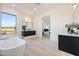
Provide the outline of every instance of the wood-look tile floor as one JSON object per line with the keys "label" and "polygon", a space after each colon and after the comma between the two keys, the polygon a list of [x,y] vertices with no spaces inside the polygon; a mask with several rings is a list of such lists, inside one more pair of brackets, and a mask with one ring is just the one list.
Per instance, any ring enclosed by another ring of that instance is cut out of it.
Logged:
{"label": "wood-look tile floor", "polygon": [[26,41],[26,46],[24,54],[24,56],[74,56],[70,54],[62,51],[58,50],[57,45],[56,43],[49,40],[42,39],[34,38],[29,39],[25,38],[24,40]]}

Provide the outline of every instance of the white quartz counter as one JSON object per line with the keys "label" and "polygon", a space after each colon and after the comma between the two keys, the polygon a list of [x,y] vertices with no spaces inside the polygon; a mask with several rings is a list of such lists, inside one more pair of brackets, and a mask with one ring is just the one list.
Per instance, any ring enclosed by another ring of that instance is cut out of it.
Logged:
{"label": "white quartz counter", "polygon": [[63,33],[58,34],[61,35],[72,36],[79,37],[79,34],[73,34]]}

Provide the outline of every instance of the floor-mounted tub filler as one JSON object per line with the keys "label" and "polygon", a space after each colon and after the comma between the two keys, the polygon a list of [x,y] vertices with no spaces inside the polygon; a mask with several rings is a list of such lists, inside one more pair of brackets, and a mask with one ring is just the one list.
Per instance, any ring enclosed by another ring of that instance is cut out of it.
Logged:
{"label": "floor-mounted tub filler", "polygon": [[[22,56],[24,54],[25,44],[25,40],[21,39],[18,37],[11,37],[7,38],[3,38],[5,39],[1,38],[0,43],[0,55],[3,56]],[[2,41],[2,39],[3,39],[3,40]]]}

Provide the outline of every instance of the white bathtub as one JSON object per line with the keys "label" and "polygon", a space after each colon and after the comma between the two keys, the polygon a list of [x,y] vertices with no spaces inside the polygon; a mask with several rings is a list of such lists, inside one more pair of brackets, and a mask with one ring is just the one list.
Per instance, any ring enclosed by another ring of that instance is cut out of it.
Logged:
{"label": "white bathtub", "polygon": [[0,40],[0,55],[3,56],[22,56],[24,53],[25,45],[25,41],[24,40],[19,38],[20,37],[11,37],[9,38],[4,40]]}

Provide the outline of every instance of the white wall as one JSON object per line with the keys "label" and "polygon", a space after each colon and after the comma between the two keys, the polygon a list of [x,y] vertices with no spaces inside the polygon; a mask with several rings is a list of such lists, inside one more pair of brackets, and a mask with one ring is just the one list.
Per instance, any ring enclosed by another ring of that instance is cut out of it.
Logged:
{"label": "white wall", "polygon": [[38,38],[41,38],[42,36],[42,25],[41,18],[39,16],[35,16],[37,17],[34,17],[33,22],[33,29],[36,30],[36,34]]}
{"label": "white wall", "polygon": [[1,4],[0,6],[0,13],[1,11]]}
{"label": "white wall", "polygon": [[76,23],[79,23],[79,3],[75,11],[75,17],[74,18]]}
{"label": "white wall", "polygon": [[64,6],[65,5],[59,6],[60,5],[56,6],[56,7],[51,9],[51,11],[49,8],[49,11],[47,11],[40,15],[35,17],[34,22],[33,26],[34,24],[34,30],[35,28],[37,32],[37,36],[40,38],[42,38],[42,30],[41,32],[42,28],[42,17],[47,16],[49,15],[50,17],[50,21],[51,27],[50,25],[51,29],[50,30],[51,32],[50,37],[51,35],[50,40],[57,42],[58,42],[58,34],[61,33],[66,33],[67,29],[65,28],[65,24],[73,22],[72,21],[72,16],[73,12],[72,7],[71,7],[67,5],[66,7],[66,5]]}

